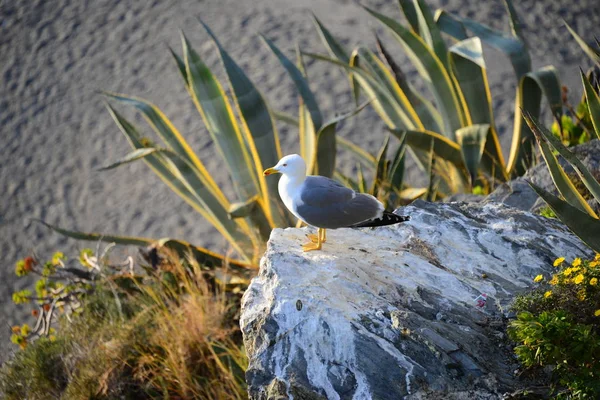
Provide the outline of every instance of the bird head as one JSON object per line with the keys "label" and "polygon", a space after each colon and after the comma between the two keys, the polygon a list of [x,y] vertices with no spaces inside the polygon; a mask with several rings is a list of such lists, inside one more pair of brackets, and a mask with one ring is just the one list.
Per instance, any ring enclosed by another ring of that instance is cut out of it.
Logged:
{"label": "bird head", "polygon": [[288,155],[280,159],[278,163],[273,167],[269,168],[264,171],[264,177],[272,174],[279,173],[293,177],[302,177],[306,175],[306,164],[302,157],[296,154],[291,154],[293,155]]}

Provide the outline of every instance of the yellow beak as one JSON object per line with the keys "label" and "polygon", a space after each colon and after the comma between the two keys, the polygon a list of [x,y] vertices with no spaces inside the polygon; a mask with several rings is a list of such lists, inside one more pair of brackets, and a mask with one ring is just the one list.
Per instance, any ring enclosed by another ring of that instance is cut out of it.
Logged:
{"label": "yellow beak", "polygon": [[266,169],[263,173],[264,176],[267,176],[272,174],[279,173],[279,171],[273,167],[271,168]]}

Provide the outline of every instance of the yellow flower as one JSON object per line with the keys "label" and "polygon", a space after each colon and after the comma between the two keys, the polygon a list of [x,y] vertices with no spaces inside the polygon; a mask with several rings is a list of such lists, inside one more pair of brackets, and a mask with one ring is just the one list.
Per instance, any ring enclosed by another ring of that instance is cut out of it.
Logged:
{"label": "yellow flower", "polygon": [[555,275],[553,275],[553,276],[549,283],[551,284],[549,285],[557,285],[559,281],[557,276]]}
{"label": "yellow flower", "polygon": [[560,266],[565,260],[565,258],[563,257],[559,257],[561,258],[558,258],[554,261],[553,266],[556,267]]}
{"label": "yellow flower", "polygon": [[576,267],[582,264],[580,263],[582,262],[580,258],[576,258],[572,263],[573,268],[574,267]]}
{"label": "yellow flower", "polygon": [[598,279],[596,278],[592,278],[589,283],[592,286],[596,286],[598,282]]}
{"label": "yellow flower", "polygon": [[589,266],[592,267],[597,267],[600,263],[599,261],[593,261],[589,263]]}
{"label": "yellow flower", "polygon": [[573,271],[573,269],[572,268],[568,268],[564,270],[563,273],[564,276],[569,276]]}
{"label": "yellow flower", "polygon": [[600,309],[599,309],[595,311],[594,315],[596,316],[600,316]]}
{"label": "yellow flower", "polygon": [[538,275],[534,278],[534,282],[539,282],[543,280],[543,276],[542,275]]}
{"label": "yellow flower", "polygon": [[599,261],[600,261],[600,253],[596,253],[594,260]]}
{"label": "yellow flower", "polygon": [[552,295],[552,291],[546,291],[544,295],[544,298],[547,298],[551,296]]}
{"label": "yellow flower", "polygon": [[586,294],[585,290],[581,289],[583,290],[578,291],[577,296],[579,300],[580,301],[584,301],[586,298]]}
{"label": "yellow flower", "polygon": [[581,267],[575,267],[571,268],[571,271],[574,273],[581,270]]}
{"label": "yellow flower", "polygon": [[574,283],[577,284],[581,284],[584,280],[584,275],[582,274],[578,274],[573,280]]}

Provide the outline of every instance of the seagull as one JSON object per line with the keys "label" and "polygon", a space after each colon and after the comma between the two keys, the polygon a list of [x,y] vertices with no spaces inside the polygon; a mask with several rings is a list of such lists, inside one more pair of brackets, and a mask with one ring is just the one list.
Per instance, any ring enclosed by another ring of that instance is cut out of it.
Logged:
{"label": "seagull", "polygon": [[371,227],[395,224],[409,220],[409,216],[401,216],[385,211],[384,205],[372,195],[356,192],[329,178],[321,176],[306,176],[306,164],[302,157],[296,154],[292,154],[281,158],[275,166],[264,170],[264,176],[278,173],[282,174],[278,184],[278,191],[282,201],[291,213],[306,224],[318,228],[316,235],[308,235],[310,242],[301,246],[304,251],[320,250],[326,239],[326,229],[333,229],[349,227]]}

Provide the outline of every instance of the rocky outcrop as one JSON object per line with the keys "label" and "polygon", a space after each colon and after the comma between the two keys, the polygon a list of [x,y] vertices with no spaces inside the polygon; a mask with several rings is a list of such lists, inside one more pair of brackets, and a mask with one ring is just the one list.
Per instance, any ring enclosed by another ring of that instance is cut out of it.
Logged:
{"label": "rocky outcrop", "polygon": [[322,251],[302,253],[300,245],[306,241],[307,229],[277,229],[273,231],[258,274],[243,297],[241,325],[250,362],[247,374],[250,398],[255,399],[497,399],[505,392],[518,389],[520,384],[514,374],[516,366],[511,347],[503,333],[509,305],[515,294],[529,287],[537,274],[550,274],[554,258],[561,256],[571,259],[590,251],[558,221],[537,216],[499,204],[433,203],[418,201],[398,211],[412,218],[407,223],[386,227],[328,231],[328,240]]}

